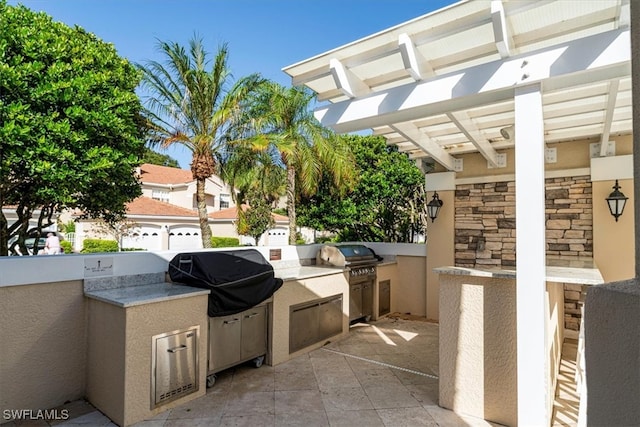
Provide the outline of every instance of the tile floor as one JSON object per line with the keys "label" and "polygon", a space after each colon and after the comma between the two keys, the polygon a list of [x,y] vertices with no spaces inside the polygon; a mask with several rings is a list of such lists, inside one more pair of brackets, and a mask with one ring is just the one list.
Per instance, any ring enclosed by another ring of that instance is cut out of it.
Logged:
{"label": "tile floor", "polygon": [[[343,426],[347,427],[402,426],[489,426],[496,425],[480,419],[460,416],[438,406],[438,324],[422,321],[385,318],[375,322],[353,326],[348,337],[274,367],[265,365],[257,369],[251,365],[244,365],[219,373],[215,384],[204,397],[186,403],[153,418],[136,424],[137,427],[220,426]],[[95,426],[113,426],[110,420],[86,402],[78,401],[67,405],[72,418],[57,425],[66,426],[88,425]]]}

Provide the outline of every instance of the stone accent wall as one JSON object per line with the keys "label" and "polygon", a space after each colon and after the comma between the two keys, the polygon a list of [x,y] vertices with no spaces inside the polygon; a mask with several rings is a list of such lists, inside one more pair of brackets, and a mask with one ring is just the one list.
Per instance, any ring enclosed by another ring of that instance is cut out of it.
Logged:
{"label": "stone accent wall", "polygon": [[515,266],[515,182],[498,182],[494,183],[460,185],[456,187],[455,196],[455,265],[461,267],[492,266]]}
{"label": "stone accent wall", "polygon": [[554,255],[564,257],[586,256],[593,257],[593,222],[592,199],[592,185],[588,176],[581,177],[546,179],[546,214],[547,218],[546,227],[547,255]]}
{"label": "stone accent wall", "polygon": [[578,284],[564,284],[564,317],[565,329],[568,330],[574,331],[578,333],[580,329],[580,325],[582,317],[582,310],[586,295],[587,286]]}
{"label": "stone accent wall", "polygon": [[[514,267],[516,262],[515,245],[515,181],[490,183],[457,185],[455,193],[455,265],[461,267],[493,266],[498,267]],[[547,255],[569,258],[579,256],[593,256],[592,189],[588,176],[568,178],[554,178],[546,180],[546,229]]]}

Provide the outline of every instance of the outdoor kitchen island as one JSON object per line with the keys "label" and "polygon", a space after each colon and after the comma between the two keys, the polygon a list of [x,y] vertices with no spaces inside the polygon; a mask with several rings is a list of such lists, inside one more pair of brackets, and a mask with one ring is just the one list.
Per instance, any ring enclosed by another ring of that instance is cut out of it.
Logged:
{"label": "outdoor kitchen island", "polygon": [[[440,338],[439,345],[440,363],[439,402],[442,407],[506,425],[517,425],[517,343],[516,270],[465,268],[451,266],[433,269],[440,277]],[[577,285],[584,286],[603,284],[603,278],[591,259],[569,259],[547,258],[545,301],[547,305],[546,319],[531,319],[532,322],[544,321],[546,328],[546,344],[549,360],[548,366],[549,408],[553,407],[554,393],[565,333],[565,286]]]}
{"label": "outdoor kitchen island", "polygon": [[[90,368],[87,374],[87,399],[117,424],[126,426],[150,417],[187,401],[205,395],[208,338],[207,298],[210,291],[172,282],[164,282],[165,273],[143,275],[117,276],[85,279],[85,294],[88,304],[88,342],[87,355]],[[323,345],[328,338],[335,340],[344,337],[349,331],[348,297],[349,293],[348,279],[343,268],[309,266],[282,267],[274,270],[276,276],[285,282],[264,304],[268,313],[268,341],[267,364],[276,365]],[[162,374],[162,357],[168,357],[167,369],[177,363],[173,358],[181,357],[180,365],[186,365],[190,373],[188,383],[178,385],[170,372]],[[303,345],[293,351],[291,346],[292,338],[296,333],[303,336]],[[297,311],[304,315],[296,321],[290,321]]]}

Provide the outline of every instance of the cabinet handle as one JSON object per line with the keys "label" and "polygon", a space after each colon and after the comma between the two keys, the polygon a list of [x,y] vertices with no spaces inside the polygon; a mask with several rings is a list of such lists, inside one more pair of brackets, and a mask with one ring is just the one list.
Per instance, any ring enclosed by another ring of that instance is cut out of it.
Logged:
{"label": "cabinet handle", "polygon": [[179,351],[187,349],[187,346],[185,345],[180,345],[180,346],[167,349],[167,351],[171,353],[175,353]]}
{"label": "cabinet handle", "polygon": [[252,318],[258,316],[258,313],[251,313],[253,314],[246,315],[245,318]]}
{"label": "cabinet handle", "polygon": [[236,323],[240,320],[236,318],[232,319],[234,320],[227,320],[222,323],[225,324],[231,324]]}

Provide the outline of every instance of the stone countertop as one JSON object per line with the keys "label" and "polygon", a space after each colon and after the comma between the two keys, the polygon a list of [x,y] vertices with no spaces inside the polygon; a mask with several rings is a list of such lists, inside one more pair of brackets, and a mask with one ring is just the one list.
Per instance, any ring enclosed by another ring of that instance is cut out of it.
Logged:
{"label": "stone countertop", "polygon": [[111,304],[125,308],[134,306],[202,295],[208,295],[210,290],[203,289],[187,286],[168,283],[158,283],[126,287],[107,289],[89,291],[85,290],[85,296]]}
{"label": "stone countertop", "polygon": [[285,268],[274,268],[275,277],[280,278],[285,282],[303,279],[342,273],[344,272],[344,268],[340,267],[322,266],[308,265],[310,266],[297,266]]}
{"label": "stone countertop", "polygon": [[[553,259],[547,259],[546,272],[546,281],[575,284],[594,285],[599,285],[605,283],[600,272],[591,259],[577,259],[573,260]],[[436,268],[433,271],[440,274],[463,275],[481,277],[490,277],[499,278],[516,279],[516,269],[482,268],[468,268],[449,266]]]}

